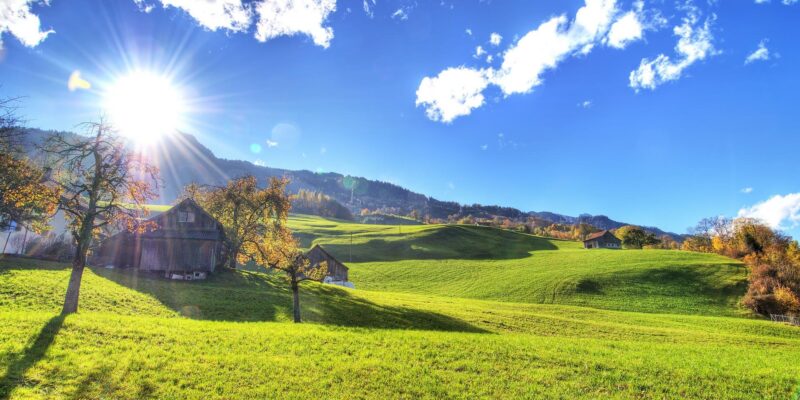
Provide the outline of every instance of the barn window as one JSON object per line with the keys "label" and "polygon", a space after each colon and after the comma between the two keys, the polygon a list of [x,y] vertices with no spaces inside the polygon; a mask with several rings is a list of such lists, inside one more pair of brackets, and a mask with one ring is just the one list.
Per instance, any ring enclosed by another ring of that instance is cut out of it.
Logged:
{"label": "barn window", "polygon": [[180,211],[178,215],[178,221],[182,223],[191,223],[195,221],[195,213],[191,212]]}

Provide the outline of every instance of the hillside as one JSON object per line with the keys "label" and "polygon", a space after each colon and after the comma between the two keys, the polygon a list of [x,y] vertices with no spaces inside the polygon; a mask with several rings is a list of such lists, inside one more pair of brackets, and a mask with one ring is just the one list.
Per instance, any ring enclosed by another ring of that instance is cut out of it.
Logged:
{"label": "hillside", "polygon": [[[210,185],[224,185],[229,179],[249,175],[257,177],[262,185],[271,177],[286,177],[290,179],[289,191],[296,194],[300,189],[324,193],[357,213],[361,208],[393,210],[406,215],[415,210],[422,215],[444,219],[452,215],[492,218],[498,216],[522,221],[532,217],[540,222],[569,224],[588,223],[600,229],[615,229],[630,223],[615,221],[606,216],[583,214],[577,217],[548,212],[526,212],[515,208],[489,205],[465,205],[450,201],[443,201],[417,193],[391,183],[335,173],[318,173],[305,170],[289,170],[256,165],[248,161],[221,159],[189,133],[165,137],[160,145],[147,154],[153,163],[159,167],[164,184],[157,201],[163,204],[171,204],[178,197],[185,186],[191,183],[198,183]],[[28,129],[30,142],[27,146],[33,155],[33,143],[38,143],[53,132],[34,129]],[[647,230],[659,235],[668,234],[679,241],[681,235],[664,231],[656,227],[647,227]]]}
{"label": "hillside", "polygon": [[69,272],[66,265],[10,259],[0,261],[0,371],[0,398],[226,398],[230,399],[327,397],[332,398],[643,398],[787,398],[798,389],[800,337],[796,328],[752,319],[621,312],[569,306],[512,303],[343,289],[311,283],[303,285],[304,316],[311,324],[282,323],[290,318],[290,297],[282,278],[261,273],[223,272],[204,282],[178,282],[132,276],[120,271],[98,269],[86,272],[81,313],[64,319],[56,315]]}
{"label": "hillside", "polygon": [[666,250],[586,250],[577,242],[550,239],[487,227],[454,225],[392,226],[360,225],[308,216],[293,216],[290,220],[293,229],[306,247],[319,243],[350,266],[352,279],[362,289],[439,295],[514,302],[568,304],[629,311],[716,315],[737,315],[745,312],[736,306],[746,287],[747,270],[741,263],[718,255]]}

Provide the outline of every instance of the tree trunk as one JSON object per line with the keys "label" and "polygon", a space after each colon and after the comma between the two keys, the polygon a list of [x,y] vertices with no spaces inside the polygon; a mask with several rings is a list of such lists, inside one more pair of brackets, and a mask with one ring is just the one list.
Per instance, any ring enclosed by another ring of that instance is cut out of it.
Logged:
{"label": "tree trunk", "polygon": [[87,250],[85,246],[78,245],[73,260],[73,265],[68,285],[62,310],[62,315],[65,315],[77,312],[82,275],[85,267],[86,254]]}
{"label": "tree trunk", "polygon": [[229,268],[235,270],[237,266],[236,257],[235,255],[231,255],[229,261]]}
{"label": "tree trunk", "polygon": [[291,284],[293,295],[293,315],[295,323],[300,323],[301,321],[300,307],[299,290],[298,282],[293,275]]}

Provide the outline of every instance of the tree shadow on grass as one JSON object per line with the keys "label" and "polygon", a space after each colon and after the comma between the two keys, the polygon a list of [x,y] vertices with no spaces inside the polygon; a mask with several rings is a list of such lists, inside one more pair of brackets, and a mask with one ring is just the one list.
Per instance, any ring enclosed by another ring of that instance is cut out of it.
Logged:
{"label": "tree shadow on grass", "polygon": [[11,361],[5,375],[0,380],[0,399],[4,400],[9,398],[15,388],[24,382],[24,377],[27,371],[40,360],[43,358],[47,351],[54,341],[63,324],[64,317],[60,315],[52,318],[42,327],[32,344],[26,348],[24,352],[15,359]]}
{"label": "tree shadow on grass", "polygon": [[[280,273],[259,273],[223,270],[214,273],[205,281],[173,281],[130,270],[113,270],[94,268],[95,273],[119,284],[154,297],[166,306],[189,318],[204,320],[252,322],[263,321],[287,321],[291,319],[292,295],[288,284]],[[379,304],[354,294],[346,289],[306,281],[300,288],[302,321],[308,322],[342,326],[387,329],[410,329],[467,332],[487,332],[462,320],[434,312],[406,307]]]}

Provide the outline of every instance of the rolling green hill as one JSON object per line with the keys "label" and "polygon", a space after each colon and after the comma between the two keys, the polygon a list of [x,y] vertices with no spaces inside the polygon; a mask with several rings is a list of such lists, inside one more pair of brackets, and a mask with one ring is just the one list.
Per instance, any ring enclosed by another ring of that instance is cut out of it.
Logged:
{"label": "rolling green hill", "polygon": [[416,293],[513,302],[571,304],[618,310],[716,315],[738,315],[746,312],[736,306],[745,290],[747,272],[742,263],[718,255],[664,250],[585,250],[580,243],[549,239],[486,227],[441,225],[429,225],[408,227],[363,225],[332,221],[306,216],[294,216],[290,222],[305,246],[320,244],[351,267],[351,278],[359,288],[384,291]]}
{"label": "rolling green hill", "polygon": [[557,241],[487,228],[455,226],[388,226],[352,224],[294,215],[290,221],[306,246],[320,242],[347,263],[352,249],[351,277],[358,291],[306,281],[301,290],[304,324],[291,324],[291,294],[282,275],[242,271],[222,271],[201,282],[168,281],[123,271],[95,268],[85,271],[80,313],[64,318],[57,316],[70,271],[65,264],[11,258],[0,260],[0,399],[171,398],[205,399],[302,398],[678,398],[785,399],[800,396],[800,329],[748,317],[735,305],[743,287],[744,268],[733,260],[703,254],[651,251],[585,251],[575,242]]}

